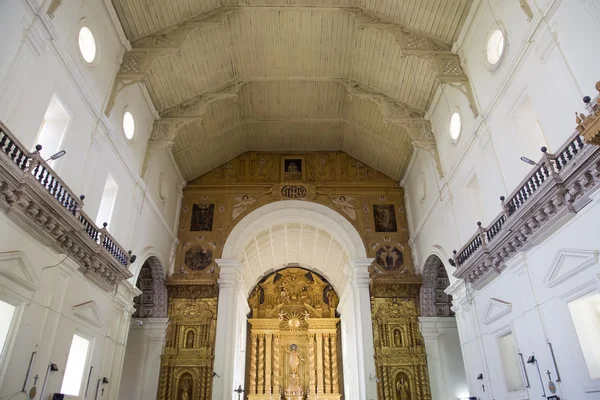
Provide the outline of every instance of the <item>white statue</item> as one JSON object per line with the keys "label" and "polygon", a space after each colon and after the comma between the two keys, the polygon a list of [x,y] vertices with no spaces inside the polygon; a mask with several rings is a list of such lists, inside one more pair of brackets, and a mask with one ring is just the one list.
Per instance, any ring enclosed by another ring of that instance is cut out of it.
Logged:
{"label": "white statue", "polygon": [[348,196],[339,196],[336,198],[332,198],[333,203],[341,208],[343,212],[347,214],[351,219],[355,220],[356,218],[356,213],[354,205],[352,204],[353,198]]}
{"label": "white statue", "polygon": [[232,217],[234,220],[247,210],[246,209],[256,201],[256,198],[252,196],[244,195],[234,198],[234,199],[238,203],[233,206],[233,210]]}

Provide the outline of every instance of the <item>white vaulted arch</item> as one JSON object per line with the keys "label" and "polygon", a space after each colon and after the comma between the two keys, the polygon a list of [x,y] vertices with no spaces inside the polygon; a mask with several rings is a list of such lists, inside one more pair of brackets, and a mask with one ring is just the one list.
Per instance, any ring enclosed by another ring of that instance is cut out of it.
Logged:
{"label": "white vaulted arch", "polygon": [[223,252],[223,259],[236,260],[243,266],[242,277],[246,291],[250,291],[262,277],[270,272],[284,267],[290,264],[296,264],[318,272],[325,276],[339,293],[343,293],[346,283],[345,267],[350,260],[364,259],[367,255],[363,240],[354,226],[344,217],[330,208],[317,203],[294,200],[288,200],[268,204],[252,212],[245,217],[234,227],[226,241]]}
{"label": "white vaulted arch", "polygon": [[375,374],[372,327],[370,307],[368,267],[373,259],[368,259],[364,242],[355,227],[343,216],[327,206],[307,201],[288,200],[271,203],[261,207],[245,216],[232,230],[225,243],[222,258],[216,261],[220,268],[217,331],[215,347],[215,371],[221,378],[214,384],[212,396],[213,400],[233,400],[233,390],[244,383],[245,377],[246,320],[249,310],[247,301],[249,293],[262,278],[269,273],[293,264],[318,272],[328,280],[341,297],[338,309],[341,315],[341,324],[345,399],[358,400],[376,396],[376,386],[366,378]]}

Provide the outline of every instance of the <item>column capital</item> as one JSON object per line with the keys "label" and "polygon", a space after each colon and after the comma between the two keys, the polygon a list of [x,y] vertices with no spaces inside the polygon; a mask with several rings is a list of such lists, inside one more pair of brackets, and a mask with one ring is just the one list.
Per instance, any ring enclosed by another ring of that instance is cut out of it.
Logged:
{"label": "column capital", "polygon": [[468,297],[471,296],[467,294],[467,283],[462,279],[457,279],[451,283],[449,287],[445,289],[445,293],[453,297],[453,306],[450,308],[456,313],[461,312],[463,308],[469,305],[469,301]]}
{"label": "column capital", "polygon": [[220,269],[219,277],[217,281],[221,288],[234,287],[242,284],[241,280],[242,278],[243,264],[236,259],[217,259],[216,262]]}
{"label": "column capital", "polygon": [[368,285],[370,281],[369,268],[373,262],[375,258],[366,258],[362,259],[357,259],[349,260],[346,266],[344,271],[349,283],[354,286]]}

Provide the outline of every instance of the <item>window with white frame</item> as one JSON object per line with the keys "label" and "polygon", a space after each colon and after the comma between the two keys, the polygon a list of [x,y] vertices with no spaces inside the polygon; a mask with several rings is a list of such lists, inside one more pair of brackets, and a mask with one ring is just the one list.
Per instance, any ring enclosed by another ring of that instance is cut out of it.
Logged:
{"label": "window with white frame", "polygon": [[16,306],[0,300],[0,363],[3,361],[7,351],[9,335],[16,311]]}
{"label": "window with white frame", "polygon": [[135,130],[136,126],[135,119],[133,115],[130,111],[126,110],[123,115],[123,119],[122,124],[123,131],[126,137],[129,141],[133,140],[135,134]]}
{"label": "window with white frame", "polygon": [[524,390],[525,388],[521,371],[521,366],[518,359],[518,354],[514,337],[513,332],[509,332],[497,338],[506,386],[508,392],[515,392]]}
{"label": "window with white frame", "polygon": [[460,136],[462,129],[462,122],[460,113],[457,111],[452,114],[450,121],[449,128],[450,135],[453,142],[453,144],[457,142]]}
{"label": "window with white frame", "polygon": [[103,223],[107,223],[110,226],[111,219],[113,214],[115,204],[118,190],[118,186],[116,182],[112,176],[108,174],[104,188],[98,212],[96,219],[96,224],[101,227]]}
{"label": "window with white frame", "polygon": [[568,306],[575,328],[578,339],[587,368],[589,375],[592,380],[596,380],[600,379],[600,293],[594,291],[569,302]]}
{"label": "window with white frame", "polygon": [[486,51],[487,61],[491,67],[495,67],[499,65],[503,58],[505,51],[506,42],[504,34],[500,29],[497,29],[492,32],[488,38]]}
{"label": "window with white frame", "polygon": [[89,353],[91,342],[90,340],[75,333],[70,348],[61,389],[62,394],[73,396],[79,396],[81,392],[84,374]]}
{"label": "window with white frame", "polygon": [[84,61],[88,64],[92,64],[96,59],[97,51],[97,47],[95,38],[90,28],[86,26],[82,26],[79,31],[78,38],[78,45],[80,54]]}
{"label": "window with white frame", "polygon": [[[70,117],[57,95],[55,93],[52,97],[43,119],[37,138],[33,146],[32,150],[34,150],[36,145],[40,144],[42,147],[41,154],[43,158],[47,159],[54,154],[58,152],[70,119]],[[48,163],[52,166],[53,161],[49,159]]]}

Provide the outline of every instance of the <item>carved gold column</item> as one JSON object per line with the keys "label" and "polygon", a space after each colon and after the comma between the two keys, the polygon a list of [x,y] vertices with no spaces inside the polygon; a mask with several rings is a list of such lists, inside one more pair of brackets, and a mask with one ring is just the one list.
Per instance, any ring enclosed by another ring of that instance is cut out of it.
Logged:
{"label": "carved gold column", "polygon": [[257,390],[257,394],[264,394],[265,372],[264,365],[265,367],[265,342],[264,344],[265,335],[261,333],[258,337],[258,342],[259,346],[258,351],[258,375]]}
{"label": "carved gold column", "polygon": [[256,394],[256,380],[257,372],[256,368],[257,350],[257,335],[252,332],[251,337],[252,342],[251,342],[250,365],[250,377],[249,388],[250,394]]}
{"label": "carved gold column", "polygon": [[324,394],[323,377],[323,342],[322,333],[316,333],[317,351],[317,366],[316,370],[317,374],[317,394]]}
{"label": "carved gold column", "polygon": [[324,334],[324,367],[325,393],[332,393],[331,376],[331,362],[330,339],[330,334]]}
{"label": "carved gold column", "polygon": [[308,352],[309,350],[309,394],[316,394],[316,377],[315,372],[316,374],[315,361],[315,336],[312,332],[309,335]]}
{"label": "carved gold column", "polygon": [[272,333],[266,333],[266,352],[265,357],[266,357],[265,380],[265,394],[272,394],[271,379],[272,354]]}
{"label": "carved gold column", "polygon": [[332,367],[331,365],[332,373],[332,393],[336,394],[340,392],[339,383],[338,359],[337,350],[337,334],[331,334],[330,338],[331,342],[331,353]]}
{"label": "carved gold column", "polygon": [[280,353],[279,334],[275,333],[273,343],[274,344],[273,349],[273,394],[280,394]]}

